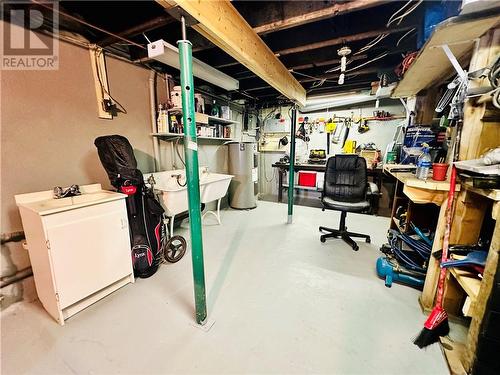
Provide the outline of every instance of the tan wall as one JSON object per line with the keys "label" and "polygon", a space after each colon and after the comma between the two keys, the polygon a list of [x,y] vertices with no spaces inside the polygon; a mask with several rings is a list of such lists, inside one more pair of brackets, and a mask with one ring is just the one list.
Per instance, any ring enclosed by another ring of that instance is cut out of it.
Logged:
{"label": "tan wall", "polygon": [[109,134],[120,134],[127,137],[136,150],[140,170],[147,171],[153,170],[152,143],[150,136],[150,108],[148,88],[149,71],[119,60],[107,58],[107,68],[111,94],[126,108],[128,114],[120,114],[112,120],[98,119],[97,114],[97,105],[89,54],[86,49],[60,42],[59,71],[3,71],[1,78],[1,233],[23,230],[14,198],[15,194],[51,189],[55,186],[67,186],[74,183],[82,185],[97,182],[109,187],[109,181],[100,163],[93,141],[97,136]]}

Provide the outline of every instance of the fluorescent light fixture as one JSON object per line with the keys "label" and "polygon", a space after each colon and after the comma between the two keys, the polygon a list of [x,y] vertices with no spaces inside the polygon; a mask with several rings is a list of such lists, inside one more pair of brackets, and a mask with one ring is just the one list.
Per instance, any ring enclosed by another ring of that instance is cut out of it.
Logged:
{"label": "fluorescent light fixture", "polygon": [[316,111],[328,108],[333,108],[346,106],[356,104],[373,101],[377,99],[374,95],[370,95],[370,91],[361,91],[363,92],[349,93],[342,93],[338,94],[309,97],[306,100],[306,106],[300,108],[301,112],[307,112]]}
{"label": "fluorescent light fixture", "polygon": [[[193,57],[192,60],[194,76],[229,91],[237,90],[239,87],[239,81],[201,61]],[[178,48],[161,39],[159,40],[148,44],[148,57],[156,60],[175,68],[180,69],[179,53]]]}

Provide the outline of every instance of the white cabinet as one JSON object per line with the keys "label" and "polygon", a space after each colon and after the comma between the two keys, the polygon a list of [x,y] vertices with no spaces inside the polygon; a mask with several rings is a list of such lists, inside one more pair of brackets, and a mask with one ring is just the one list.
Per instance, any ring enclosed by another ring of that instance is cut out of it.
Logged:
{"label": "white cabinet", "polygon": [[125,200],[125,195],[101,190],[100,184],[81,186],[82,197],[56,199],[47,199],[47,192],[18,195],[16,200],[20,210],[38,295],[46,311],[62,325],[67,318],[128,283],[134,282],[130,250],[130,244],[128,223]]}

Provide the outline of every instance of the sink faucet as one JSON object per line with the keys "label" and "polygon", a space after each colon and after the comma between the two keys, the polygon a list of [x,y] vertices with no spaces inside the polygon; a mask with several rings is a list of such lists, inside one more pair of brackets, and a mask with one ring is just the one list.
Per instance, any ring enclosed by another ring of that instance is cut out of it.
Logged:
{"label": "sink faucet", "polygon": [[156,183],[155,179],[153,174],[152,174],[148,177],[147,182],[154,190],[154,186]]}
{"label": "sink faucet", "polygon": [[53,191],[53,195],[55,199],[57,199],[74,196],[81,195],[81,193],[78,185],[74,184],[64,191],[62,187],[58,186],[54,187]]}

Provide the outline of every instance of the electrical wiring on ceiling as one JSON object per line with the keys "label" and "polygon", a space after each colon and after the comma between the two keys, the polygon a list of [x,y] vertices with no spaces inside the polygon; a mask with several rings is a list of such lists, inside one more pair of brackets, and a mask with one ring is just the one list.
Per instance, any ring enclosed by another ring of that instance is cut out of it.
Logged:
{"label": "electrical wiring on ceiling", "polygon": [[384,39],[390,34],[386,33],[385,33],[378,36],[371,41],[366,45],[353,54],[353,56],[356,55],[360,54],[367,51]]}
{"label": "electrical wiring on ceiling", "polygon": [[404,38],[405,38],[415,31],[416,31],[416,28],[413,28],[411,29],[404,34],[404,35],[400,37],[396,44],[396,46],[400,46],[399,45]]}
{"label": "electrical wiring on ceiling", "polygon": [[350,72],[358,69],[369,64],[382,58],[388,55],[389,53],[390,52],[385,52],[380,55],[368,61],[358,65],[350,69],[346,70],[346,72]]}
{"label": "electrical wiring on ceiling", "polygon": [[[404,18],[414,11],[422,2],[423,4],[423,0],[416,1],[410,0],[404,5],[390,17],[386,25],[388,27],[397,21],[397,25],[400,25]],[[404,13],[396,17],[401,11],[406,10]],[[415,4],[407,9],[406,9],[411,3]]]}

